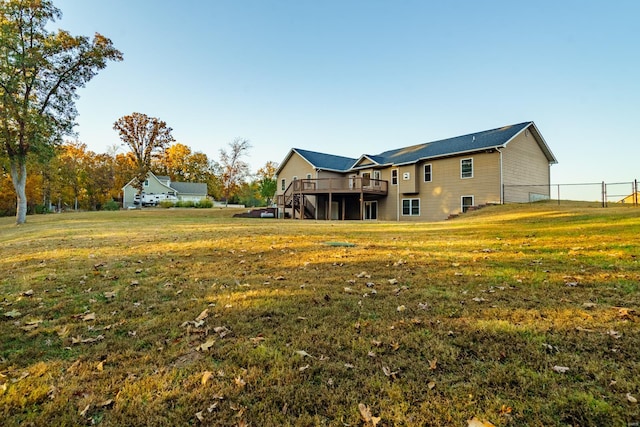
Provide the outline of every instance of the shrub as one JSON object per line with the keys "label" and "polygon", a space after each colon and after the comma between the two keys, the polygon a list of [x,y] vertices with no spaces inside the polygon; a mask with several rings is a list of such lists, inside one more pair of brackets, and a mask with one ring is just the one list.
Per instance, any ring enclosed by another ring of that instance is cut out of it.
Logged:
{"label": "shrub", "polygon": [[176,206],[176,205],[177,204],[172,201],[168,200],[163,200],[158,203],[158,205],[159,207],[164,208],[168,208]]}
{"label": "shrub", "polygon": [[195,203],[194,202],[189,200],[190,201],[180,201],[176,202],[175,206],[177,207],[181,207],[185,208],[194,207],[195,205]]}
{"label": "shrub", "polygon": [[104,204],[103,209],[103,210],[108,211],[115,211],[119,210],[120,206],[118,202],[117,202],[112,199]]}
{"label": "shrub", "polygon": [[36,214],[43,214],[50,213],[49,209],[44,205],[35,205],[35,207],[34,209]]}
{"label": "shrub", "polygon": [[211,200],[207,199],[200,199],[195,205],[196,208],[211,208],[213,207],[213,203]]}

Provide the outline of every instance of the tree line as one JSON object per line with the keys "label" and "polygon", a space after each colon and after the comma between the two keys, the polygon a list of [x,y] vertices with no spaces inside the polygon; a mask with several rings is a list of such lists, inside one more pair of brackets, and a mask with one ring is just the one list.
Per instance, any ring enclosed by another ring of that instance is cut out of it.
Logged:
{"label": "tree line", "polygon": [[[75,140],[67,140],[53,148],[51,157],[31,156],[27,162],[28,176],[25,187],[28,214],[62,210],[98,210],[120,207],[123,186],[135,179],[137,167],[134,151],[122,151],[120,145],[113,145],[104,153],[97,153],[89,149],[85,143]],[[218,159],[211,159],[204,153],[193,150],[183,143],[174,143],[160,150],[150,158],[149,171],[161,176],[169,176],[173,182],[198,182],[207,184],[208,195],[216,200],[243,204],[247,206],[264,206],[271,203],[277,186],[273,177],[278,164],[269,161],[255,172],[249,171],[249,166],[242,158],[250,147],[247,140],[236,139],[220,150]],[[16,197],[8,168],[4,164],[0,170],[0,216],[16,215]]]}

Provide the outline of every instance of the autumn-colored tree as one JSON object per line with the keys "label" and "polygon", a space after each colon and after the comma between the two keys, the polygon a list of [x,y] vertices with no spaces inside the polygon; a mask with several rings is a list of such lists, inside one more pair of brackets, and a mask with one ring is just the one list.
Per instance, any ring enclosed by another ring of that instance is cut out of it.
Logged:
{"label": "autumn-colored tree", "polygon": [[135,112],[130,115],[123,116],[115,122],[113,127],[119,134],[121,141],[129,147],[133,155],[135,167],[133,185],[138,191],[140,195],[142,193],[143,185],[152,166],[152,162],[168,146],[175,141],[171,133],[173,128],[168,127],[166,123],[158,118],[150,117],[145,114]]}
{"label": "autumn-colored tree", "polygon": [[106,66],[108,60],[121,61],[122,56],[109,39],[96,33],[92,40],[84,36],[73,36],[62,29],[52,33],[48,29],[53,21],[61,17],[61,13],[50,0],[1,0],[0,5],[0,157],[4,155],[9,161],[10,174],[16,195],[16,223],[21,224],[26,222],[27,204],[27,168],[28,156],[51,152],[50,148],[65,134],[71,133],[76,115],[75,102],[78,88],[82,87]]}
{"label": "autumn-colored tree", "polygon": [[172,145],[165,149],[163,154],[159,157],[153,170],[160,175],[169,176],[172,181],[191,182],[206,182],[210,173],[209,165],[209,161],[205,153],[197,152],[193,153],[190,147],[183,144],[178,143]]}
{"label": "autumn-colored tree", "polygon": [[228,151],[224,149],[220,149],[220,156],[221,178],[223,186],[223,196],[227,202],[232,194],[237,191],[240,186],[250,174],[249,165],[243,160],[251,146],[248,140],[240,138],[235,138],[229,145]]}
{"label": "autumn-colored tree", "polygon": [[271,204],[277,189],[277,183],[275,176],[278,166],[277,162],[269,161],[262,167],[258,170],[256,175],[258,180],[258,191],[267,206]]}
{"label": "autumn-colored tree", "polygon": [[119,153],[114,155],[113,159],[114,165],[114,183],[110,195],[112,198],[116,199],[120,198],[122,188],[134,178],[136,169],[135,158],[132,152],[127,152],[125,153]]}

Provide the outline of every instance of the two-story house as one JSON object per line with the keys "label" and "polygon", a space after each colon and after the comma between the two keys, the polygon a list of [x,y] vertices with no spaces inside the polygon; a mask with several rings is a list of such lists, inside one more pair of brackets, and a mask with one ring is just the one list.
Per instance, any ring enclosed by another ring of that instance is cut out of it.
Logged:
{"label": "two-story house", "polygon": [[356,159],[295,148],[290,150],[276,172],[278,182],[277,197],[279,216],[303,219],[346,219],[416,221],[437,221],[479,205],[537,201],[550,198],[550,166],[557,161],[535,124],[531,121],[457,137],[386,151],[376,155],[363,155]]}

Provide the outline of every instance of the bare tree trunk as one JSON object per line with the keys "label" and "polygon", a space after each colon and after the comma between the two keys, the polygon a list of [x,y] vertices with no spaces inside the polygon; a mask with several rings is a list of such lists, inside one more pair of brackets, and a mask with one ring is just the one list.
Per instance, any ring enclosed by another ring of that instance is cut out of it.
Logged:
{"label": "bare tree trunk", "polygon": [[26,159],[20,156],[11,159],[11,175],[12,181],[17,197],[16,224],[20,225],[26,222],[27,205],[26,188],[26,180],[27,174],[26,163]]}

